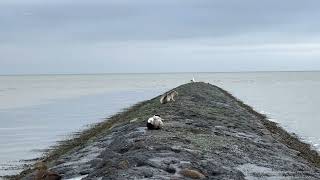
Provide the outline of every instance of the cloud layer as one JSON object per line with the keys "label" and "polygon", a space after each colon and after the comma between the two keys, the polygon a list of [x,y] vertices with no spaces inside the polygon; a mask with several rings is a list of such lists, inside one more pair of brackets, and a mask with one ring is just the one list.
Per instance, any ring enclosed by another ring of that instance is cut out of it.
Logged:
{"label": "cloud layer", "polygon": [[[305,2],[294,0],[279,1],[273,0],[258,1],[254,0],[164,0],[160,1],[140,0],[135,1],[127,0],[90,1],[52,0],[45,1],[35,0],[22,1],[14,0],[0,2],[0,74],[49,73],[81,73],[148,72],[229,71],[290,70],[320,70],[320,46],[319,25],[320,12],[317,8],[320,4],[318,0],[312,0]],[[172,63],[176,66],[167,66]]]}

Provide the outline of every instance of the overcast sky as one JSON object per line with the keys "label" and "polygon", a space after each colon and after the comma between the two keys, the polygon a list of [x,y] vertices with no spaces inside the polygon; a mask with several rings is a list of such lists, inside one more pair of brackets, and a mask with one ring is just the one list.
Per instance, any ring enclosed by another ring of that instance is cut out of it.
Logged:
{"label": "overcast sky", "polygon": [[263,71],[320,70],[320,0],[314,0],[168,0],[45,0],[0,0],[0,74],[94,73],[149,72],[199,72],[244,71]]}

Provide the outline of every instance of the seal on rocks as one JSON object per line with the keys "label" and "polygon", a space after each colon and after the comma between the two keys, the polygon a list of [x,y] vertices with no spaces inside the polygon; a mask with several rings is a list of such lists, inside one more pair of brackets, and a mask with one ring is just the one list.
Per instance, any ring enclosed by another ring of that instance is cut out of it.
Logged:
{"label": "seal on rocks", "polygon": [[175,101],[174,97],[178,95],[178,92],[174,90],[171,91],[166,93],[161,96],[160,101],[161,104],[165,104],[171,101]]}
{"label": "seal on rocks", "polygon": [[61,180],[62,178],[59,174],[49,171],[45,163],[44,162],[40,162],[38,163],[37,163],[35,167],[36,171],[35,180]]}
{"label": "seal on rocks", "polygon": [[163,126],[162,118],[158,115],[154,115],[154,116],[148,119],[147,124],[147,128],[150,130],[157,130],[162,128]]}
{"label": "seal on rocks", "polygon": [[184,169],[180,171],[180,174],[184,176],[184,177],[188,177],[194,179],[205,179],[205,176],[203,174],[196,170],[190,169]]}

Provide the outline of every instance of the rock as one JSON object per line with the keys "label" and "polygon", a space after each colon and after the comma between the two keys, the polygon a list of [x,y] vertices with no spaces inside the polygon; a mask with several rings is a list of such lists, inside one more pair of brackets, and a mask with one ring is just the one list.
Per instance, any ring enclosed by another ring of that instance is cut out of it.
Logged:
{"label": "rock", "polygon": [[43,177],[42,180],[61,180],[62,178],[59,174],[51,172],[47,172]]}
{"label": "rock", "polygon": [[128,169],[129,165],[129,162],[126,160],[122,160],[124,161],[120,161],[118,165],[119,168],[122,169]]}
{"label": "rock", "polygon": [[133,123],[137,121],[138,119],[139,118],[135,118],[131,120],[130,119],[130,123]]}
{"label": "rock", "polygon": [[204,179],[205,177],[203,174],[196,170],[190,169],[184,169],[179,172],[179,173],[184,176],[187,177],[194,179]]}

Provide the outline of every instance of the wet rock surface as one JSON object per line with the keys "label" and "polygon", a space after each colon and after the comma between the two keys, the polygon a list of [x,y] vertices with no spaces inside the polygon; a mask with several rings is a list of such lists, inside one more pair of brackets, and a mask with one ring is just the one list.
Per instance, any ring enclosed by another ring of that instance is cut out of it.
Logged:
{"label": "wet rock surface", "polygon": [[[134,109],[117,117],[118,119],[104,129],[100,129],[99,133],[82,144],[69,150],[63,154],[47,160],[50,170],[59,173],[65,179],[82,176],[86,179],[98,179],[102,180],[117,179],[166,179],[170,180],[181,179],[215,179],[220,180],[239,179],[320,179],[320,171],[316,166],[318,156],[313,154],[314,161],[306,159],[302,154],[315,153],[309,149],[292,149],[290,144],[284,142],[282,131],[269,124],[265,118],[246,106],[218,87],[204,83],[190,83],[174,88],[180,95],[174,98],[177,101],[164,104],[159,103],[160,96],[142,103]],[[159,130],[147,130],[146,125],[147,119],[157,113],[163,118],[164,126]],[[24,174],[22,179],[32,179],[34,172]]]}

